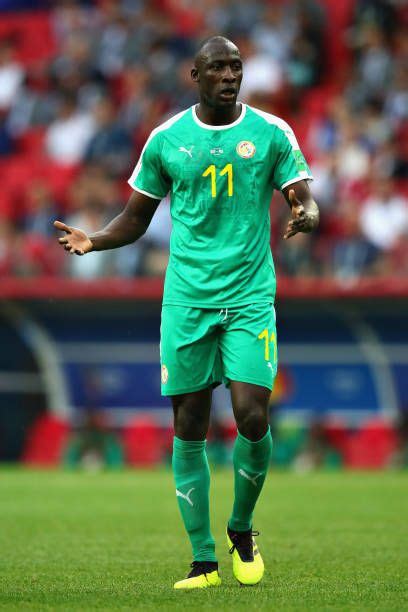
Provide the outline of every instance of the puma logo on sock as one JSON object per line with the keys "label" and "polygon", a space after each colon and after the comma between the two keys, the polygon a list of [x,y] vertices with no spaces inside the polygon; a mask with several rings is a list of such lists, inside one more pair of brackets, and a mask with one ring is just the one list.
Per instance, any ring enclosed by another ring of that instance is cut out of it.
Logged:
{"label": "puma logo on sock", "polygon": [[260,473],[253,477],[252,477],[246,472],[245,472],[242,468],[238,470],[238,473],[243,477],[248,480],[256,487],[258,483],[256,481],[259,477],[263,475],[263,473]]}
{"label": "puma logo on sock", "polygon": [[176,496],[185,499],[189,504],[189,505],[193,507],[194,504],[193,503],[190,498],[190,496],[193,490],[195,490],[195,487],[193,487],[185,494],[181,493],[180,491],[176,489]]}

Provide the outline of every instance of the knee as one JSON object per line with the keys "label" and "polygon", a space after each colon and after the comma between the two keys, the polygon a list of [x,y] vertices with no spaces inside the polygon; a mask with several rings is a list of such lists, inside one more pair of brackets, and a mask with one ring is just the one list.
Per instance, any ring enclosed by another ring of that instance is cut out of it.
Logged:
{"label": "knee", "polygon": [[181,439],[190,441],[197,440],[202,440],[206,438],[207,430],[203,419],[195,418],[186,410],[179,410],[174,419],[174,428],[176,436]]}
{"label": "knee", "polygon": [[268,428],[268,414],[267,407],[260,404],[253,404],[250,406],[236,411],[236,419],[238,431],[246,438],[252,441],[260,440],[265,434]]}
{"label": "knee", "polygon": [[208,427],[208,417],[205,411],[202,411],[198,405],[188,399],[184,399],[179,402],[173,402],[174,418],[174,425],[175,435],[182,440],[194,441],[195,440],[203,440],[206,438]]}

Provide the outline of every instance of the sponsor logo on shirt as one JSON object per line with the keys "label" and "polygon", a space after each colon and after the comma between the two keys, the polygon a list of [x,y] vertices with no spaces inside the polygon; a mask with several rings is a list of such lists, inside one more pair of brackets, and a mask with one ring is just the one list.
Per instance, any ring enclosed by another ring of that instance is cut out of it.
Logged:
{"label": "sponsor logo on shirt", "polygon": [[212,149],[211,148],[210,153],[213,155],[222,155],[224,152],[222,148],[217,147]]}
{"label": "sponsor logo on shirt", "polygon": [[187,149],[186,147],[180,146],[178,151],[186,153],[191,159],[192,157],[192,151],[194,147],[194,145],[189,148],[191,149]]}
{"label": "sponsor logo on shirt", "polygon": [[242,141],[238,143],[236,147],[236,151],[241,158],[247,159],[253,157],[256,151],[256,148],[254,144],[250,141]]}

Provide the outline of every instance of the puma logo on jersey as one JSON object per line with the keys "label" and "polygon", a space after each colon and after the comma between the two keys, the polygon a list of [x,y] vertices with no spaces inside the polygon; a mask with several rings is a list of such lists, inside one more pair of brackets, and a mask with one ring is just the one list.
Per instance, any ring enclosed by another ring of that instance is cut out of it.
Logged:
{"label": "puma logo on jersey", "polygon": [[182,146],[178,148],[180,152],[185,152],[191,159],[192,157],[192,151],[194,147],[195,146],[191,146],[190,149],[185,148],[185,147]]}
{"label": "puma logo on jersey", "polygon": [[246,472],[241,468],[238,472],[241,476],[250,481],[255,487],[257,486],[257,482],[256,481],[259,477],[263,475],[263,473],[260,473],[253,477],[252,477]]}
{"label": "puma logo on jersey", "polygon": [[194,507],[192,506],[194,505],[190,498],[190,496],[193,490],[195,490],[195,488],[193,487],[185,494],[181,493],[180,491],[176,489],[176,497],[180,497],[186,500],[190,506]]}
{"label": "puma logo on jersey", "polygon": [[271,362],[268,361],[267,363],[267,367],[268,367],[272,370],[273,370],[273,366],[272,366]]}

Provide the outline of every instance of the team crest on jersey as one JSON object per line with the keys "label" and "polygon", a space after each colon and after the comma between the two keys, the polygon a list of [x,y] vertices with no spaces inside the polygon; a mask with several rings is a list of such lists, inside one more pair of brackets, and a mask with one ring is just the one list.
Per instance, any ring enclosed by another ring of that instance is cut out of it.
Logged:
{"label": "team crest on jersey", "polygon": [[256,151],[256,148],[254,144],[250,141],[242,141],[237,144],[236,150],[239,156],[245,159],[247,159],[252,158]]}
{"label": "team crest on jersey", "polygon": [[166,365],[163,364],[161,367],[161,380],[163,384],[166,384],[168,381],[168,370],[166,366]]}

